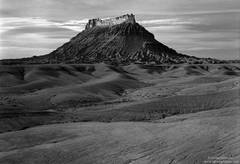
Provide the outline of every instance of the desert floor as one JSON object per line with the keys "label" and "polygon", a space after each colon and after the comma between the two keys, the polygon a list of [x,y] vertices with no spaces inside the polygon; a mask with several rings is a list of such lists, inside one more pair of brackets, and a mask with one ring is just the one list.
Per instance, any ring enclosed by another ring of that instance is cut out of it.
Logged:
{"label": "desert floor", "polygon": [[111,66],[104,64],[83,64],[81,65],[36,65],[2,66],[0,68],[0,163],[7,164],[19,163],[40,164],[80,164],[95,163],[110,164],[114,163],[133,164],[138,163],[142,164],[149,163],[180,163],[184,164],[205,163],[216,161],[220,162],[225,160],[225,162],[240,163],[240,66],[235,64],[203,65],[171,65],[147,66],[133,64],[128,66]]}

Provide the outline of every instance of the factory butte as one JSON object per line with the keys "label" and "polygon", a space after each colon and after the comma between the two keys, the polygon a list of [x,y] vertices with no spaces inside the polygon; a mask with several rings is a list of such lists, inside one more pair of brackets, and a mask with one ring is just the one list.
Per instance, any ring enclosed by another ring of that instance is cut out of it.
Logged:
{"label": "factory butte", "polygon": [[136,23],[135,19],[135,15],[131,14],[125,14],[127,15],[123,15],[118,17],[113,18],[101,19],[100,18],[94,19],[90,19],[87,24],[85,28],[86,30],[93,27],[98,26],[103,26],[101,27],[107,26],[111,26],[123,23],[124,22],[128,23],[132,23],[132,24]]}
{"label": "factory butte", "polygon": [[209,63],[216,63],[223,62],[218,60],[209,58],[199,58],[182,54],[156,40],[153,34],[148,31],[135,20],[135,15],[131,14],[126,14],[119,17],[102,19],[98,18],[94,19],[90,19],[86,25],[84,30],[78,34],[69,41],[50,53],[45,55],[28,58],[0,61],[4,64],[56,64],[60,63],[75,64],[86,63],[90,64],[95,63],[102,63],[122,65],[127,65],[132,63],[145,64],[171,64],[192,63],[196,64]]}

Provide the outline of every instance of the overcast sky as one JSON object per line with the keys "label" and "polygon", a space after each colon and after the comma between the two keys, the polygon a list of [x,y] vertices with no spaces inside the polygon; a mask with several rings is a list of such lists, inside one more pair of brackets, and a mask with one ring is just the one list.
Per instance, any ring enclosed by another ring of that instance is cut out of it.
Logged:
{"label": "overcast sky", "polygon": [[136,20],[154,34],[156,39],[179,52],[200,57],[212,57],[222,59],[240,59],[240,0],[146,0],[68,0],[0,0],[0,59],[7,58],[15,58],[26,57],[36,55],[42,55],[50,52],[58,47],[85,28],[84,27],[88,19],[98,17],[103,18],[117,16],[128,13],[132,13],[136,15]]}

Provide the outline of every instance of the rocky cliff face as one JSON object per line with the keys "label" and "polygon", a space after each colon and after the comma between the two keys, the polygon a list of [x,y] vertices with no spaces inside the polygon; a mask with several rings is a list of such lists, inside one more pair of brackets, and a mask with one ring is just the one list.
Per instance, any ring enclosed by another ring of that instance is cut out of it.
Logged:
{"label": "rocky cliff face", "polygon": [[136,17],[132,14],[127,14],[125,15],[119,16],[119,17],[104,19],[96,18],[98,19],[90,19],[86,25],[85,29],[89,29],[94,27],[97,26],[111,26],[123,23],[124,22],[132,23],[132,24],[136,23],[135,18]]}

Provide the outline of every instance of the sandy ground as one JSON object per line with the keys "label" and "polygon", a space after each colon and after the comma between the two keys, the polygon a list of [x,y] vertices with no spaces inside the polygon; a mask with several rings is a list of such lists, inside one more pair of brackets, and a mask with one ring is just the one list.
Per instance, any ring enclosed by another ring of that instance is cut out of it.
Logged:
{"label": "sandy ground", "polygon": [[239,137],[240,127],[239,123],[240,97],[240,67],[236,65],[170,65],[152,66],[132,65],[120,67],[115,67],[102,64],[94,65],[39,65],[17,66],[0,66],[0,163],[56,164],[100,163],[105,164],[119,163],[130,164],[138,163],[142,164],[149,163],[180,163],[184,164],[220,162],[239,163],[240,145]]}
{"label": "sandy ground", "polygon": [[240,161],[240,115],[238,107],[232,107],[215,110],[169,117],[165,119],[151,123],[137,122],[98,123],[94,122],[88,123],[75,123],[46,125],[15,132],[4,133],[0,135],[1,150],[0,155],[0,163],[7,164],[21,163],[26,164],[55,164],[67,163],[72,164],[103,163],[101,164],[124,163],[138,164],[143,163],[180,163],[184,164],[203,163],[217,157],[228,157],[228,161]]}

